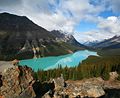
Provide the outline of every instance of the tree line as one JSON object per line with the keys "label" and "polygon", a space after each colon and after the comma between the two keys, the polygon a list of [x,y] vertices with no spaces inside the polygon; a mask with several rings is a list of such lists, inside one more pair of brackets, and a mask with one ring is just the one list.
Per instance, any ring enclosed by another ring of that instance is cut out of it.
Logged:
{"label": "tree line", "polygon": [[62,65],[58,65],[58,68],[54,69],[51,69],[46,71],[42,70],[38,70],[37,72],[34,72],[34,78],[39,80],[42,81],[47,81],[53,78],[59,77],[62,73],[63,75],[65,80],[80,80],[84,78],[100,77],[101,77],[105,80],[108,80],[109,78],[109,72],[117,71],[119,75],[120,73],[120,56],[106,56],[102,57],[96,56],[89,56],[86,60],[82,61],[78,66],[74,67],[70,67],[70,68],[66,66],[67,67],[62,68]]}

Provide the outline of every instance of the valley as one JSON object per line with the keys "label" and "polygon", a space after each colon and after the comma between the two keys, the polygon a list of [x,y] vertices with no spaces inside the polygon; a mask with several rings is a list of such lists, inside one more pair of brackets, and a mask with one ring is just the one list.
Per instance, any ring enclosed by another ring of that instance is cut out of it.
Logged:
{"label": "valley", "polygon": [[[120,84],[120,36],[115,36],[109,39],[104,40],[100,42],[97,41],[84,44],[82,44],[76,40],[72,34],[58,30],[49,31],[31,21],[30,19],[25,16],[20,16],[12,14],[6,13],[0,13],[0,98],[59,98],[82,98],[80,97],[87,98],[95,97],[104,98],[116,98],[116,96],[119,96]],[[114,96],[111,95],[112,92],[116,92]]]}
{"label": "valley", "polygon": [[69,51],[73,51],[73,52],[78,50],[85,49],[85,46],[77,42],[73,36],[71,35],[60,34],[62,33],[58,31],[57,30],[58,33],[52,33],[56,31],[54,31],[53,30],[51,34],[50,32],[34,23],[26,17],[24,16],[19,16],[7,13],[1,13],[0,16],[0,59],[3,60],[23,59],[27,59],[41,57],[54,55],[58,55],[67,54],[71,52]]}

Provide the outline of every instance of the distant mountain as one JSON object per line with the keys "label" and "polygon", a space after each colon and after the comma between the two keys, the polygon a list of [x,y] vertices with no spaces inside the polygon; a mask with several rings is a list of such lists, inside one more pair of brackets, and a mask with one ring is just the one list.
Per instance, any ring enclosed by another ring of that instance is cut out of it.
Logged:
{"label": "distant mountain", "polygon": [[94,45],[93,46],[94,48],[107,49],[113,49],[120,48],[120,36],[115,36],[109,39],[107,39],[101,42]]}
{"label": "distant mountain", "polygon": [[78,46],[82,48],[88,48],[84,45],[79,43],[74,37],[74,36],[68,33],[57,30],[54,30],[50,32],[55,36],[57,42],[58,40],[58,42],[62,41],[66,42],[78,47]]}
{"label": "distant mountain", "polygon": [[120,36],[114,36],[114,37],[107,39],[105,39],[105,40],[98,43],[94,43],[94,44],[90,46],[92,50],[93,48],[96,52],[97,50],[98,55],[105,56],[120,56]]}
{"label": "distant mountain", "polygon": [[93,42],[89,41],[82,43],[86,46],[90,47],[94,46],[100,42],[101,41],[96,41],[98,40],[94,41],[91,41]]}
{"label": "distant mountain", "polygon": [[[78,43],[74,38],[75,37],[67,37],[66,39],[66,35],[62,34],[63,35],[58,37],[59,33],[54,34],[54,32],[50,32],[34,23],[31,20],[24,16],[19,16],[7,13],[1,13],[0,16],[0,60],[11,60],[15,58],[20,59],[26,59],[35,57],[39,57],[53,55],[60,55],[70,53],[73,51],[86,48],[84,46],[84,45]],[[41,21],[40,19],[39,21]],[[62,37],[63,36],[65,37]],[[68,38],[70,39],[67,39]],[[62,39],[64,40],[61,40]]]}

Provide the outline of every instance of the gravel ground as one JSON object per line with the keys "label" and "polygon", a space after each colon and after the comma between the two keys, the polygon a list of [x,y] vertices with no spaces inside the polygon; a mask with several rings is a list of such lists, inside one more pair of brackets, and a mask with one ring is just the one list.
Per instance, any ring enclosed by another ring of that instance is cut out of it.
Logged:
{"label": "gravel ground", "polygon": [[0,61],[0,72],[2,72],[6,69],[13,67],[12,63],[9,61]]}

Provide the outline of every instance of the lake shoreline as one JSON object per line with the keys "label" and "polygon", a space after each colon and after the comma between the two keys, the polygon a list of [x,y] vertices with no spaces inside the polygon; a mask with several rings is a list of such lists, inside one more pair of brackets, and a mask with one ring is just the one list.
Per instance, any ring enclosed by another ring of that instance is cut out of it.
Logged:
{"label": "lake shoreline", "polygon": [[53,56],[41,58],[30,59],[26,60],[21,60],[19,64],[23,66],[26,65],[30,67],[35,71],[42,70],[47,70],[51,69],[58,68],[58,65],[61,65],[63,68],[67,66],[68,67],[73,67],[78,66],[79,63],[83,61],[81,60],[85,60],[88,56],[93,55],[98,56],[97,53],[98,52],[95,52],[87,50],[81,50],[83,51],[78,51],[74,53],[65,55],[57,56]]}

